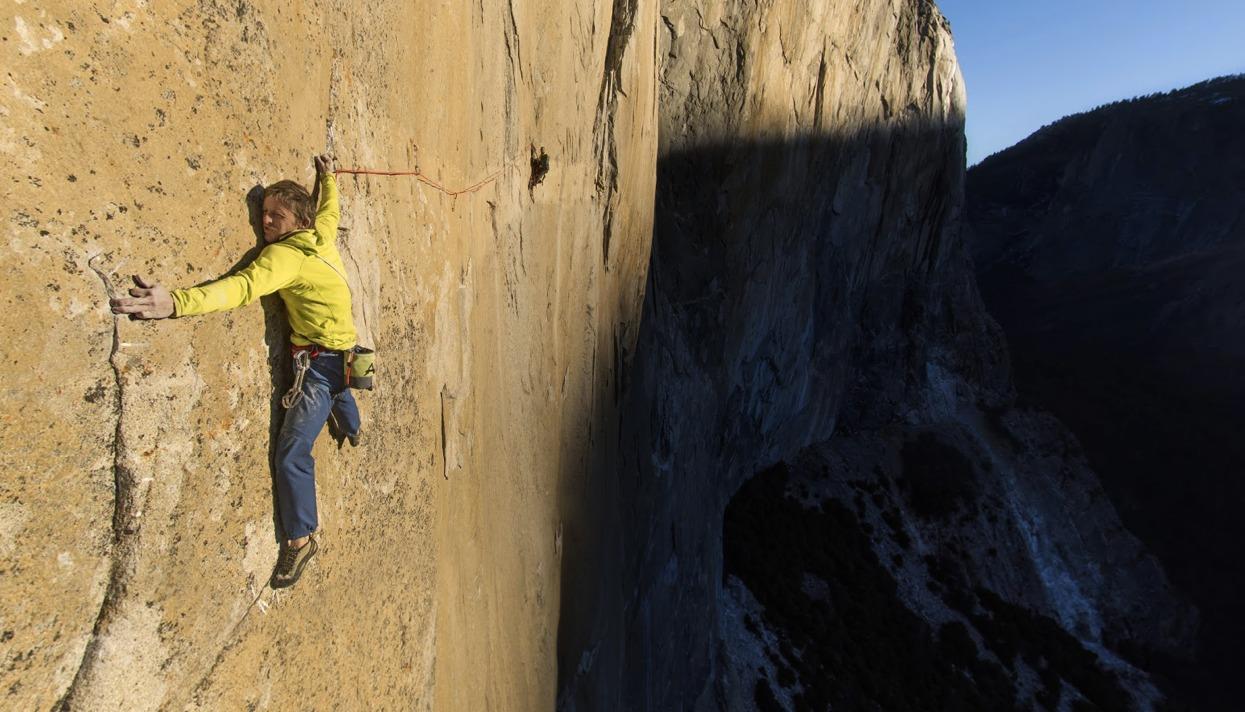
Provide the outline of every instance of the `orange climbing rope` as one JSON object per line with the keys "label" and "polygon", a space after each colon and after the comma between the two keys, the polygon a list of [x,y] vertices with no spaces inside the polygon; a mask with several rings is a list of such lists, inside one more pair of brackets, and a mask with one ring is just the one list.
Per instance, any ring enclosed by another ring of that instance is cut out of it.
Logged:
{"label": "orange climbing rope", "polygon": [[387,171],[363,168],[340,168],[334,170],[335,174],[394,176],[411,176],[437,190],[451,197],[455,197],[461,194],[475,192],[501,175],[502,170],[498,170],[483,180],[460,190],[449,190],[443,185],[429,178],[418,170],[410,171]]}

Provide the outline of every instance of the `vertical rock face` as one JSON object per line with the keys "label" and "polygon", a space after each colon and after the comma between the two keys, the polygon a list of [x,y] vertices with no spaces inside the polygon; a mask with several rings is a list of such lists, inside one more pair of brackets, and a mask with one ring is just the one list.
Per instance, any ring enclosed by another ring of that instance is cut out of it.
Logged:
{"label": "vertical rock face", "polygon": [[[649,249],[656,142],[653,3],[512,2],[463,4],[222,2],[8,4],[0,13],[5,88],[0,94],[0,164],[4,179],[4,381],[0,507],[0,707],[43,710],[63,699],[71,709],[240,708],[546,709],[553,705],[560,549],[558,487],[601,456],[602,440],[581,426],[608,418],[617,351],[634,338]],[[366,446],[338,451],[325,437],[316,447],[322,548],[298,587],[278,594],[265,587],[277,552],[268,454],[288,376],[283,315],[275,297],[232,313],[150,324],[112,318],[105,303],[137,273],[179,287],[213,279],[244,263],[256,243],[245,200],[252,187],[282,178],[311,179],[310,155],[328,150],[345,166],[413,170],[453,191],[497,174],[477,191],[452,197],[412,178],[340,177],[344,216],[339,241],[349,271],[362,338],[379,351],[378,390],[362,395]]]}
{"label": "vertical rock face", "polygon": [[1022,395],[1061,417],[1076,433],[1125,522],[1161,558],[1175,585],[1197,602],[1203,616],[1196,667],[1174,675],[1195,698],[1196,708],[1227,708],[1236,703],[1234,652],[1245,630],[1238,606],[1245,587],[1245,568],[1237,551],[1244,530],[1235,503],[1245,497],[1240,475],[1245,453],[1239,434],[1244,424],[1245,383],[1239,367],[1245,355],[1245,289],[1239,277],[1245,264],[1245,169],[1236,157],[1245,152],[1245,76],[1213,80],[1166,94],[1120,102],[1061,120],[971,170],[967,184],[974,251],[984,298],[1008,335]]}

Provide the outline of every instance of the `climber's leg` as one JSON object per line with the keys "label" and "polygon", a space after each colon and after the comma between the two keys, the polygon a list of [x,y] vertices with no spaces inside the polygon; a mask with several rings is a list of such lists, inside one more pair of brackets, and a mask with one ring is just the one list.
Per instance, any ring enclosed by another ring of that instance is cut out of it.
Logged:
{"label": "climber's leg", "polygon": [[351,390],[345,386],[345,369],[344,360],[339,356],[333,359],[331,374],[327,369],[325,373],[333,385],[333,401],[329,422],[330,435],[336,440],[339,448],[347,438],[353,446],[357,446],[359,442],[361,420],[357,405]]}
{"label": "climber's leg", "polygon": [[339,437],[351,439],[352,444],[357,444],[357,440],[361,427],[361,420],[357,405],[350,389],[344,389],[335,395],[333,400],[332,413]]}
{"label": "climber's leg", "polygon": [[333,361],[332,354],[325,353],[312,360],[303,382],[302,396],[286,413],[278,438],[276,450],[276,474],[277,496],[282,524],[287,539],[294,540],[307,536],[318,527],[314,470],[315,463],[312,452],[313,443],[326,422],[333,403],[330,384],[331,372],[323,362]]}

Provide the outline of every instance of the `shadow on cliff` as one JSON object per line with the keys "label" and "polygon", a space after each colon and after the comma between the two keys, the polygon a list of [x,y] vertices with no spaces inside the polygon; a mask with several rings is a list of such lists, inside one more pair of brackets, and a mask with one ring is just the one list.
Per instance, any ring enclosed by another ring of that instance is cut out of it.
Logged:
{"label": "shadow on cliff", "polygon": [[[596,404],[589,428],[599,434],[588,473],[565,473],[558,501],[565,528],[558,641],[559,709],[692,709],[711,704],[718,600],[723,563],[721,524],[727,501],[752,472],[831,435],[840,409],[855,406],[888,418],[895,393],[879,394],[879,406],[841,402],[862,345],[912,327],[933,314],[964,335],[982,330],[978,313],[951,313],[972,279],[957,236],[964,167],[962,122],[953,120],[873,125],[839,136],[807,136],[775,141],[738,141],[665,152],[658,160],[653,235],[642,314],[633,359],[615,341],[615,402]],[[898,338],[891,352],[897,391],[905,389],[904,375],[924,365],[927,342]],[[961,369],[986,381],[1007,383],[1006,367],[993,368],[994,353],[966,355]]]}
{"label": "shadow on cliff", "polygon": [[[558,709],[701,709],[725,707],[733,694],[717,676],[717,656],[728,654],[716,628],[723,577],[722,523],[728,502],[749,476],[847,428],[881,428],[906,418],[900,404],[919,401],[918,390],[931,388],[931,363],[972,383],[980,410],[992,412],[1011,406],[1015,397],[1004,338],[982,305],[961,231],[964,161],[962,123],[958,119],[869,126],[842,136],[797,137],[782,141],[741,141],[666,152],[658,160],[652,247],[634,357],[615,340],[614,391],[602,390],[588,423],[593,453],[566,462],[588,462],[587,471],[565,472],[558,498],[564,529],[558,645]],[[1129,644],[1138,652],[1170,644],[1139,633]],[[1161,619],[1162,610],[1140,614]]]}
{"label": "shadow on cliff", "polygon": [[[1032,287],[1022,275],[983,274],[984,291],[1008,333],[1021,398],[1060,417],[1075,433],[1125,523],[1162,562],[1173,583],[1196,603],[1202,615],[1195,661],[1158,657],[1153,661],[1189,695],[1193,709],[1234,710],[1241,695],[1234,661],[1245,626],[1240,604],[1245,593],[1245,565],[1239,553],[1245,530],[1240,510],[1245,500],[1245,444],[1239,436],[1245,425],[1245,389],[1237,356],[1193,338],[1141,341],[1136,335],[1160,328],[1162,311],[1145,302],[1171,299],[1192,288],[1173,284],[1170,266],[1137,276],[1106,273],[1078,281],[1070,279],[1056,289]],[[1245,253],[1215,252],[1203,273],[1245,265]],[[1216,298],[1231,292],[1205,290]]]}

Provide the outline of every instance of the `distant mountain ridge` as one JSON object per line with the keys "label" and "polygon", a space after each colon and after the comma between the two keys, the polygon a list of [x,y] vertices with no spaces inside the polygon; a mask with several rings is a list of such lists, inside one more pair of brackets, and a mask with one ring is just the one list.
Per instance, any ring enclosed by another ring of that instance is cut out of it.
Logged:
{"label": "distant mountain ridge", "polygon": [[[1119,102],[1048,125],[1011,148],[987,158],[968,172],[969,218],[983,237],[973,246],[981,271],[988,271],[999,263],[1018,264],[1047,276],[1127,265],[1138,266],[1229,244],[1241,229],[1239,196],[1245,176],[1245,164],[1228,159],[1245,151],[1245,74],[1207,81],[1178,91]],[[1114,241],[1078,239],[1087,232],[1112,234]],[[988,239],[987,235],[1022,234],[1030,239],[1020,241]],[[1037,237],[1043,244],[1039,255],[1033,248]]]}
{"label": "distant mountain ridge", "polygon": [[1187,689],[1203,690],[1198,708],[1216,708],[1227,700],[1228,654],[1245,631],[1237,606],[1245,588],[1245,569],[1236,550],[1245,532],[1240,515],[1245,502],[1245,447],[1238,442],[1245,419],[1245,279],[1245,107],[1245,75],[1232,75],[1166,93],[1115,103],[1050,124],[1011,148],[985,159],[967,173],[966,207],[977,274],[985,304],[1006,332],[1020,395],[1057,414],[1077,434],[1125,522],[1160,557],[1176,585],[1193,598],[1205,617],[1199,659],[1191,668],[1173,671]]}
{"label": "distant mountain ridge", "polygon": [[1052,131],[1061,131],[1084,118],[1098,118],[1117,109],[1124,109],[1142,104],[1152,104],[1167,101],[1184,102],[1190,100],[1202,100],[1214,105],[1240,98],[1240,84],[1245,81],[1245,72],[1213,78],[1185,87],[1112,101],[1087,110],[1070,114],[1042,126],[1020,142],[990,154],[971,167],[970,171],[983,166],[997,157],[1014,155],[1015,151],[1035,140],[1039,140]]}

